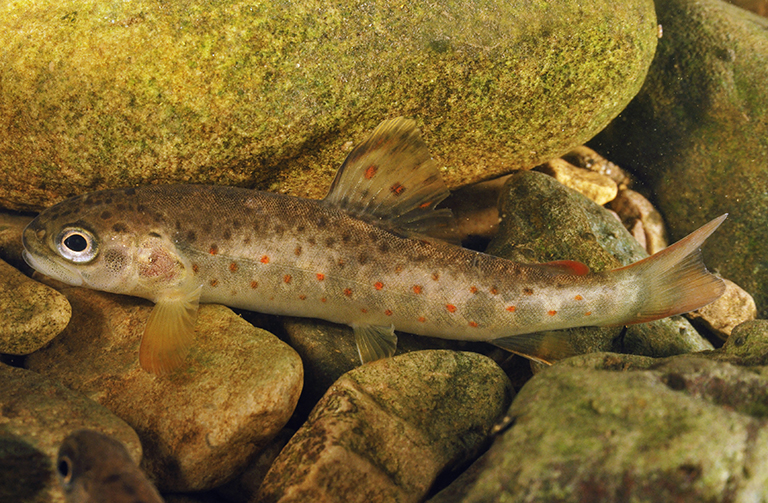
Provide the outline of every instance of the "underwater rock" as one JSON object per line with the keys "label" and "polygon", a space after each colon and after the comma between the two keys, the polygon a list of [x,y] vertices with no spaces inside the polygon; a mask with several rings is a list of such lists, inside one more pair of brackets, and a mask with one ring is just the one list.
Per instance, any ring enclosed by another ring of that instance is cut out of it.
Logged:
{"label": "underwater rock", "polygon": [[768,320],[753,320],[741,324],[735,327],[728,339],[722,348],[718,351],[726,361],[731,361],[741,365],[762,366],[768,366]]}
{"label": "underwater rock", "polygon": [[745,322],[755,320],[757,312],[756,306],[752,296],[730,280],[724,279],[726,287],[725,291],[721,297],[713,303],[685,315],[695,326],[699,326],[723,340],[727,340],[735,326]]}
{"label": "underwater rock", "polygon": [[[591,201],[581,194],[564,186],[549,176],[534,171],[518,173],[509,178],[500,203],[502,219],[498,233],[486,251],[491,254],[520,262],[539,263],[562,260],[575,260],[583,262],[594,272],[614,269],[644,259],[648,254],[609,211]],[[610,351],[660,357],[714,348],[683,317],[676,316],[628,327],[623,333],[621,327],[585,327],[569,329],[571,346],[579,353]]]}
{"label": "underwater rock", "polygon": [[733,280],[754,297],[760,318],[768,318],[768,141],[768,64],[768,19],[717,0],[658,0],[655,6],[664,32],[647,78],[640,93],[611,125],[589,144],[642,179],[655,195],[654,203],[665,218],[672,240],[679,239],[707,221],[727,212],[729,216],[704,250],[705,260],[711,269]]}
{"label": "underwater rock", "polygon": [[23,230],[32,219],[32,217],[23,216],[0,211],[0,258],[15,267],[23,271],[30,271],[31,269],[24,261],[22,255],[23,248],[22,241],[22,234]]}
{"label": "underwater rock", "polygon": [[[644,196],[630,189],[620,190],[616,198],[609,203],[608,208],[616,212],[624,225],[640,243],[645,243],[644,248],[651,255],[667,247],[669,243],[665,226],[662,216]],[[637,229],[638,235],[633,231]]]}
{"label": "underwater rock", "polygon": [[32,280],[0,259],[0,312],[2,316],[2,328],[0,332],[0,353],[16,355],[25,355],[40,349],[65,329],[71,317],[71,308],[66,298],[54,289]]}
{"label": "underwater rock", "polygon": [[333,385],[275,461],[254,501],[372,502],[381,501],[417,502],[423,500],[437,476],[472,460],[485,445],[491,428],[506,410],[513,394],[508,378],[494,362],[478,354],[436,350],[415,352],[369,363],[346,374]]}
{"label": "underwater rock", "polygon": [[521,389],[507,414],[506,426],[487,453],[452,484],[432,499],[430,503],[505,501],[572,502],[659,501],[762,501],[768,497],[768,375],[762,367],[760,372],[696,355],[675,356],[659,361],[647,357],[598,353],[570,358],[536,375]]}
{"label": "underwater rock", "polygon": [[68,328],[48,346],[26,358],[29,368],[52,378],[100,403],[132,426],[142,439],[145,454],[141,466],[161,491],[192,491],[208,489],[221,484],[246,467],[250,459],[279,433],[292,414],[301,391],[303,378],[301,362],[296,352],[272,335],[247,323],[227,308],[219,305],[202,305],[199,311],[194,344],[182,367],[168,376],[156,377],[138,367],[138,344],[152,306],[146,301],[73,287],[62,286],[61,290],[73,305],[73,318]]}
{"label": "underwater rock", "polygon": [[544,173],[554,178],[564,185],[579,192],[599,205],[603,205],[614,199],[618,192],[617,184],[609,177],[588,169],[577,167],[560,158],[555,158],[542,165],[537,167],[536,171]]}
{"label": "underwater rock", "polygon": [[34,372],[0,364],[0,502],[64,503],[64,496],[55,469],[57,453],[61,442],[70,432],[84,428],[93,429],[114,437],[125,445],[133,460],[138,463],[142,456],[142,447],[136,434],[129,425],[106,409],[88,398]]}
{"label": "underwater rock", "polygon": [[79,0],[44,0],[33,3],[5,2],[0,7],[2,98],[0,150],[0,205],[12,209],[41,209],[68,196],[99,189],[153,183],[184,182],[246,186],[312,197],[323,197],[346,153],[344,144],[358,141],[385,118],[403,115],[423,120],[424,136],[451,187],[539,164],[590,139],[623,109],[640,88],[657,44],[657,24],[652,0],[594,0],[586,10],[577,0],[552,3],[523,0],[433,4],[415,2],[324,0],[255,3],[236,0],[157,3],[150,1],[83,3]]}

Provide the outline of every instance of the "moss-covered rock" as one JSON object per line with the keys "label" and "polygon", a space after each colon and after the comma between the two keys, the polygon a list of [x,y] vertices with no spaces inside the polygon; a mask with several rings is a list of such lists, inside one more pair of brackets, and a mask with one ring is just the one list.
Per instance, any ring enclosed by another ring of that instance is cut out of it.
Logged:
{"label": "moss-covered rock", "polygon": [[611,125],[592,142],[593,147],[646,179],[655,192],[657,206],[664,215],[673,239],[678,239],[710,219],[727,212],[731,215],[705,250],[705,258],[710,266],[748,291],[755,299],[760,319],[768,317],[768,85],[768,20],[718,0],[659,0],[657,10],[664,33],[647,79],[639,95]]}
{"label": "moss-covered rock", "polygon": [[188,182],[238,185],[322,197],[345,153],[345,143],[358,140],[383,119],[398,115],[417,116],[451,187],[514,169],[532,167],[589,139],[619,113],[639,89],[655,50],[657,29],[651,0],[620,2],[597,0],[586,9],[574,1],[552,3],[523,0],[454,1],[437,4],[413,2],[321,0],[255,3],[238,0],[219,0],[104,2],[96,0],[45,0],[37,2],[7,2],[0,6],[0,74],[3,83],[0,92],[0,206],[16,209],[38,209],[71,195],[102,188],[149,183]]}

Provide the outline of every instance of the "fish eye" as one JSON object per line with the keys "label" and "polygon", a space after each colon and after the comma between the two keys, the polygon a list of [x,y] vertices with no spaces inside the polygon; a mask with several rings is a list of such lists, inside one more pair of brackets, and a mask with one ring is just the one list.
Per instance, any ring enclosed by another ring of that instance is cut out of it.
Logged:
{"label": "fish eye", "polygon": [[57,240],[57,246],[59,253],[66,259],[78,263],[88,262],[96,256],[96,243],[92,234],[84,229],[74,228],[70,228],[62,231]]}
{"label": "fish eye", "polygon": [[72,476],[72,462],[68,456],[61,456],[57,462],[57,470],[58,474],[61,478],[63,484],[67,485],[71,482]]}

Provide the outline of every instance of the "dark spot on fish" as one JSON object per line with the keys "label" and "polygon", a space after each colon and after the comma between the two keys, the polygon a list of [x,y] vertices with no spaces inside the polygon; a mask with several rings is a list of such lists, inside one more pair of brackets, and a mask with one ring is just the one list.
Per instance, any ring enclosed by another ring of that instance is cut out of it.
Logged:
{"label": "dark spot on fish", "polygon": [[343,268],[345,264],[343,259],[339,259],[337,263],[339,267],[341,267]]}
{"label": "dark spot on fish", "polygon": [[285,227],[284,227],[281,225],[277,225],[274,227],[274,231],[278,236],[282,236],[283,235],[285,231]]}
{"label": "dark spot on fish", "polygon": [[218,284],[218,279],[211,279],[210,282],[210,286],[212,287],[216,287]]}
{"label": "dark spot on fish", "polygon": [[106,198],[104,201],[105,204],[107,205],[111,205],[113,201],[112,198]]}
{"label": "dark spot on fish", "polygon": [[126,205],[122,203],[118,203],[115,205],[115,209],[119,212],[121,213],[126,211]]}
{"label": "dark spot on fish", "polygon": [[253,223],[252,228],[255,232],[258,232],[259,230],[259,224],[257,223]]}
{"label": "dark spot on fish", "polygon": [[103,211],[100,215],[100,218],[104,220],[107,220],[111,218],[112,216],[111,212],[107,211]]}
{"label": "dark spot on fish", "polygon": [[218,247],[216,244],[212,244],[210,247],[209,252],[210,255],[216,255],[218,252]]}
{"label": "dark spot on fish", "polygon": [[242,224],[241,223],[239,220],[233,220],[232,223],[232,228],[236,230],[240,228]]}
{"label": "dark spot on fish", "polygon": [[157,238],[161,238],[161,235],[156,232],[153,231],[148,233],[148,236]]}
{"label": "dark spot on fish", "polygon": [[121,223],[116,223],[112,226],[112,230],[117,233],[123,233],[127,231],[127,229],[125,225]]}
{"label": "dark spot on fish", "polygon": [[300,256],[302,253],[302,248],[301,246],[297,246],[294,251],[294,253],[296,256]]}
{"label": "dark spot on fish", "polygon": [[136,211],[142,213],[145,211],[145,206],[141,204],[137,204],[136,207]]}
{"label": "dark spot on fish", "polygon": [[527,287],[523,289],[523,292],[524,294],[529,296],[534,294],[534,291],[530,288]]}
{"label": "dark spot on fish", "polygon": [[134,188],[128,188],[124,190],[125,195],[130,196],[134,196],[136,192],[136,189]]}
{"label": "dark spot on fish", "polygon": [[194,242],[196,239],[196,232],[189,230],[186,237],[187,241],[192,242]]}
{"label": "dark spot on fish", "polygon": [[675,391],[680,391],[685,390],[687,386],[685,378],[681,375],[676,373],[672,373],[662,377],[662,381],[671,389]]}
{"label": "dark spot on fish", "polygon": [[350,242],[351,238],[351,236],[349,233],[345,232],[344,232],[341,237],[342,242],[346,244]]}
{"label": "dark spot on fish", "polygon": [[401,183],[397,182],[391,186],[390,190],[395,196],[399,196],[403,193],[405,192],[406,188]]}
{"label": "dark spot on fish", "polygon": [[317,224],[316,224],[318,228],[322,228],[326,227],[327,223],[327,220],[323,217],[319,217],[317,220]]}
{"label": "dark spot on fish", "polygon": [[440,276],[439,273],[435,272],[431,276],[434,281],[438,281]]}
{"label": "dark spot on fish", "polygon": [[156,213],[155,213],[153,217],[156,222],[160,223],[164,222],[164,216],[162,213],[158,212]]}
{"label": "dark spot on fish", "polygon": [[244,246],[245,245],[249,245],[251,241],[251,240],[250,236],[246,236],[243,241]]}
{"label": "dark spot on fish", "polygon": [[308,237],[308,243],[311,245],[315,245],[316,243],[316,239],[314,237],[310,237],[309,239]]}
{"label": "dark spot on fish", "polygon": [[176,230],[179,231],[181,230],[181,224],[179,220],[176,220],[174,225]]}
{"label": "dark spot on fish", "polygon": [[199,265],[195,263],[193,264],[192,265],[192,269],[195,274],[197,274],[199,271]]}
{"label": "dark spot on fish", "polygon": [[202,228],[205,234],[210,234],[212,229],[212,224],[209,222],[204,222],[202,226]]}
{"label": "dark spot on fish", "polygon": [[373,231],[369,232],[369,237],[370,241],[374,243],[378,241],[379,237],[379,235],[377,232]]}
{"label": "dark spot on fish", "polygon": [[335,245],[336,241],[336,239],[332,237],[330,237],[326,239],[325,243],[327,247],[331,247]]}
{"label": "dark spot on fish", "polygon": [[358,261],[360,265],[364,265],[366,264],[368,260],[368,256],[365,252],[361,252],[358,257]]}
{"label": "dark spot on fish", "polygon": [[382,241],[379,245],[379,251],[383,253],[388,253],[390,249],[389,246],[389,245],[386,241]]}
{"label": "dark spot on fish", "polygon": [[231,238],[231,233],[228,229],[223,232],[223,238],[225,241],[229,241]]}
{"label": "dark spot on fish", "polygon": [[305,231],[306,227],[303,225],[298,225],[296,229],[297,232],[302,233]]}

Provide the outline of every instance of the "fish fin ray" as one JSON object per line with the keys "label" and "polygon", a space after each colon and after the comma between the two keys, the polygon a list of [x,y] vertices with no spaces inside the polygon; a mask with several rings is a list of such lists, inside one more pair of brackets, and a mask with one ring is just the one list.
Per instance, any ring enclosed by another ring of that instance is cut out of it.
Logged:
{"label": "fish fin ray", "polygon": [[397,336],[394,331],[394,326],[352,325],[359,356],[362,363],[366,363],[372,361],[393,356],[396,350],[397,344]]}
{"label": "fish fin ray", "polygon": [[408,235],[437,235],[453,224],[452,212],[448,209],[434,209],[438,204],[448,196],[449,192],[426,146],[414,121],[400,117],[382,122],[371,134],[369,138],[354,149],[341,166],[325,198],[324,203],[341,209],[353,216],[393,231],[404,231]]}
{"label": "fish fin ray", "polygon": [[648,295],[633,317],[622,322],[622,324],[638,324],[688,312],[697,309],[717,300],[725,290],[725,285],[722,279],[710,273],[704,265],[700,247],[725,219],[727,213],[706,224],[681,240],[649,257],[633,264],[616,270],[636,274],[644,284]]}
{"label": "fish fin ray", "polygon": [[175,291],[158,299],[151,313],[141,340],[139,352],[139,361],[142,368],[148,372],[160,376],[168,374],[180,366],[188,353],[194,338],[194,329],[197,313],[201,287],[197,287],[193,290],[187,291]]}
{"label": "fish fin ray", "polygon": [[529,359],[549,365],[556,361],[578,354],[574,349],[569,340],[570,334],[567,330],[555,330],[503,337],[489,341],[496,346]]}

